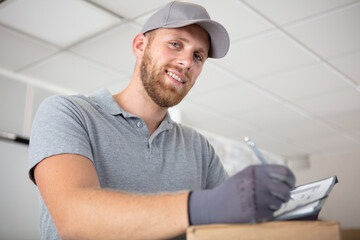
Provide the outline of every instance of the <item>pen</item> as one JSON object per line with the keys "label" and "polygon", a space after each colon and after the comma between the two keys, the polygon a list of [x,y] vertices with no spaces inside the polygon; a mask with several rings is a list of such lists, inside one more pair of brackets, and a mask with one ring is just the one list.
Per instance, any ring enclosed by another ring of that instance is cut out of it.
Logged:
{"label": "pen", "polygon": [[244,140],[247,144],[250,147],[257,157],[261,162],[262,164],[266,164],[268,163],[266,159],[265,159],[263,155],[259,150],[256,145],[249,137],[245,137]]}

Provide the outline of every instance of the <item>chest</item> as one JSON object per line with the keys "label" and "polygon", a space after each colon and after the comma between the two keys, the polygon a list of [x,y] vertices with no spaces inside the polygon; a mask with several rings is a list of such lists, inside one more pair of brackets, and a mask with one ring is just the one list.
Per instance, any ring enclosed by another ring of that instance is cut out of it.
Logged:
{"label": "chest", "polygon": [[187,189],[199,189],[203,187],[204,183],[204,168],[202,158],[200,151],[193,145],[184,140],[179,134],[174,134],[170,131],[162,131],[150,137],[142,121],[136,121],[132,122],[122,123],[120,127],[116,124],[99,130],[102,134],[90,134],[92,145],[95,166],[102,187],[116,189],[123,191],[148,192],[177,191]]}

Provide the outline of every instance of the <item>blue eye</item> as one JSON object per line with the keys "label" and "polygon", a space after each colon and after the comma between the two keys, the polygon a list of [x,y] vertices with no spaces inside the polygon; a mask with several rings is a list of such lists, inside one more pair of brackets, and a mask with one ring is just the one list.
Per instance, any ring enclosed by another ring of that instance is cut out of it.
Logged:
{"label": "blue eye", "polygon": [[174,42],[172,42],[171,45],[177,48],[178,47],[180,46],[178,43]]}
{"label": "blue eye", "polygon": [[194,58],[201,62],[202,62],[202,57],[198,54],[194,54]]}

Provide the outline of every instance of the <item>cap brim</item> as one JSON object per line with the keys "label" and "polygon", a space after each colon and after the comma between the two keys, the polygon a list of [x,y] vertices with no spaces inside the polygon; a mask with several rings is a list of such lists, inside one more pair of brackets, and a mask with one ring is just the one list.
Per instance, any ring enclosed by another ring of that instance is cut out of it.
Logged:
{"label": "cap brim", "polygon": [[196,24],[200,26],[207,31],[210,36],[211,42],[211,47],[209,53],[209,57],[212,58],[220,58],[224,57],[227,53],[229,48],[230,42],[229,36],[225,28],[220,24],[212,20],[206,19],[201,20],[197,19],[198,20],[189,20],[172,24],[171,23],[161,27],[164,28],[177,28],[187,26],[192,24]]}

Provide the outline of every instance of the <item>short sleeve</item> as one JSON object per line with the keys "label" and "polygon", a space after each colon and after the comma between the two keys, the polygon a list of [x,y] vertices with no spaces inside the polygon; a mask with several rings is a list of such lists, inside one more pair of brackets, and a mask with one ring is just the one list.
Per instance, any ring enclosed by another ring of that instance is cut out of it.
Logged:
{"label": "short sleeve", "polygon": [[79,104],[70,97],[61,95],[48,98],[40,105],[33,122],[30,138],[29,153],[29,178],[35,183],[33,172],[35,166],[44,159],[51,156],[66,153],[77,154],[88,158],[93,161],[91,146],[86,126],[86,122],[79,105]]}

